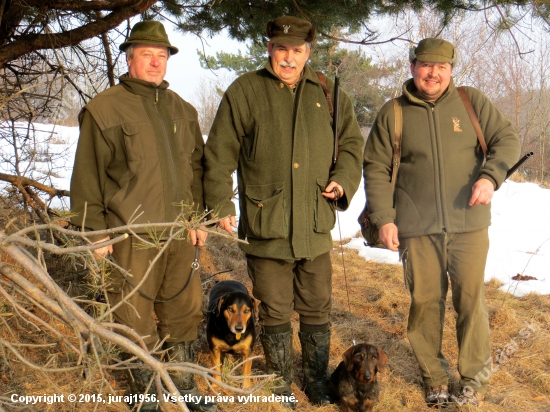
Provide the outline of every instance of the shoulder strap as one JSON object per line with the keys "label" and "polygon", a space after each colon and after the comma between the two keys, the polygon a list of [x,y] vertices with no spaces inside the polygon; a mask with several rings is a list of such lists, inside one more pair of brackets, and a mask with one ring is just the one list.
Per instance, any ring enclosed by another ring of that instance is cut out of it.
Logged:
{"label": "shoulder strap", "polygon": [[330,92],[327,86],[327,85],[324,74],[321,72],[316,72],[317,75],[320,81],[328,104],[329,110],[331,117],[333,117],[334,111]]}
{"label": "shoulder strap", "polygon": [[462,87],[458,87],[457,90],[464,105],[469,116],[471,122],[474,128],[478,138],[478,140],[483,151],[486,157],[488,152],[487,147],[482,131],[480,124],[472,105],[468,96],[464,88]]}
{"label": "shoulder strap", "polygon": [[391,177],[392,189],[396,188],[395,187],[398,169],[400,165],[401,153],[402,132],[403,124],[402,112],[402,108],[399,97],[393,99],[394,111],[395,124],[394,129],[395,135],[393,143],[393,150],[392,173]]}

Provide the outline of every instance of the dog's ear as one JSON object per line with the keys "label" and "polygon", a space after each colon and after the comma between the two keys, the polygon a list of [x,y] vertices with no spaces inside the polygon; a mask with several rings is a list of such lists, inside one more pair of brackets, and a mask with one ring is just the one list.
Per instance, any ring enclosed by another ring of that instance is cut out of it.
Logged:
{"label": "dog's ear", "polygon": [[386,365],[389,359],[387,355],[379,348],[377,348],[378,353],[378,357],[377,368],[378,372],[383,373],[385,370]]}
{"label": "dog's ear", "polygon": [[217,307],[216,316],[219,316],[221,312],[221,308],[225,300],[226,296],[222,296],[218,301]]}
{"label": "dog's ear", "polygon": [[349,348],[343,353],[342,358],[346,367],[347,371],[352,371],[354,366],[353,358],[354,356],[354,352],[355,346],[352,346]]}

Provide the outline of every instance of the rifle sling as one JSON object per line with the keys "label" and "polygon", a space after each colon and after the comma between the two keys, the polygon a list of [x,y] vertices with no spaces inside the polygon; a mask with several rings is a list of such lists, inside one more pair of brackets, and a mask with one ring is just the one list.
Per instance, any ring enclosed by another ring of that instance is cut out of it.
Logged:
{"label": "rifle sling", "polygon": [[475,112],[468,96],[464,88],[459,86],[456,90],[457,90],[464,105],[477,136],[479,142],[485,156],[487,156],[488,150],[478,118]]}
{"label": "rifle sling", "polygon": [[403,125],[402,108],[399,97],[393,99],[394,111],[394,132],[395,134],[393,144],[393,154],[391,182],[392,186],[392,190],[394,190],[396,182],[398,169],[400,165],[401,153],[402,131]]}
{"label": "rifle sling", "polygon": [[328,104],[330,116],[333,117],[334,113],[334,109],[333,107],[331,95],[329,90],[327,86],[326,80],[324,74],[321,72],[316,72],[317,75],[321,83],[322,88],[326,98]]}

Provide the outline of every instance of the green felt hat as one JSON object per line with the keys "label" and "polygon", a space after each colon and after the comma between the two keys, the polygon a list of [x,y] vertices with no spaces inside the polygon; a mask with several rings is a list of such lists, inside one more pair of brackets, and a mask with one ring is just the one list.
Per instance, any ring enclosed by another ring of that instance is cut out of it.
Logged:
{"label": "green felt hat", "polygon": [[415,60],[420,60],[426,62],[445,63],[447,62],[455,66],[458,61],[458,53],[456,48],[450,43],[442,39],[430,38],[426,38],[419,42],[416,48],[410,48],[409,59],[411,63]]}
{"label": "green felt hat", "polygon": [[291,16],[282,16],[267,23],[267,35],[269,38],[271,43],[296,45],[300,46],[307,42],[312,42],[315,33],[315,29],[309,21]]}
{"label": "green felt hat", "polygon": [[132,29],[129,37],[119,47],[120,51],[125,51],[128,46],[132,44],[145,44],[163,46],[167,47],[170,51],[171,56],[178,53],[179,49],[171,45],[164,27],[163,24],[157,21],[143,21],[135,24]]}

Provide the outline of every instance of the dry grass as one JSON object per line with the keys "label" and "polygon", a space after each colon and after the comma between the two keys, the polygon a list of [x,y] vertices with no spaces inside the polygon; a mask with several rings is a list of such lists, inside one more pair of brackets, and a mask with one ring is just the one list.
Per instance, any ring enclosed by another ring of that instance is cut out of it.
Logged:
{"label": "dry grass", "polygon": [[[380,377],[381,395],[375,411],[426,411],[419,371],[406,336],[406,330],[409,296],[403,285],[401,266],[378,264],[364,261],[354,250],[345,249],[345,258],[347,285],[346,289],[339,250],[335,248],[332,253],[334,273],[333,282],[332,339],[329,370],[333,370],[340,361],[340,356],[352,343],[353,337],[359,342],[369,342],[381,347],[389,357],[388,371]],[[502,350],[508,351],[509,357],[492,377],[485,404],[482,408],[462,408],[462,410],[503,411],[545,411],[550,412],[550,296],[532,294],[522,298],[516,298],[498,290],[500,284],[493,279],[486,286],[490,318],[493,358]],[[79,393],[83,391],[90,393],[101,390],[94,382],[94,376],[81,377],[66,373],[47,377],[22,364],[8,353],[9,366],[3,365],[0,353],[0,396],[14,393],[27,394]],[[201,255],[205,295],[215,280],[236,279],[250,287],[244,256],[235,244],[211,235],[207,252]],[[456,394],[458,390],[458,375],[456,371],[457,346],[454,331],[455,316],[449,297],[444,333],[444,352],[451,365],[451,390]],[[298,318],[293,318],[295,359],[295,380],[293,386],[298,402],[298,411],[338,412],[336,405],[319,408],[311,406],[300,389],[302,379],[299,341],[297,336]],[[287,410],[276,403],[253,403],[246,405],[229,402],[219,404],[219,411],[236,412],[278,412]],[[8,315],[0,318],[0,335],[10,339],[17,335],[25,335],[25,325],[10,323]],[[210,366],[203,322],[199,330],[199,364]],[[40,407],[36,410],[66,411],[73,410],[93,410],[93,405],[75,405],[66,403]],[[37,361],[46,357],[63,357],[55,351],[28,349],[28,356]],[[112,382],[118,393],[124,393],[126,385],[121,375],[113,374]],[[122,402],[108,406],[99,406],[98,411],[120,411],[129,410]],[[253,371],[259,374],[265,372],[263,359],[254,360]],[[536,330],[528,336],[524,335],[526,323]],[[261,345],[257,342],[253,354],[262,355]],[[232,272],[210,276],[215,272],[230,268]],[[203,381],[201,387],[206,394],[208,389]],[[458,407],[449,407],[447,411],[456,411]],[[35,334],[35,343],[39,341],[39,334]]]}

